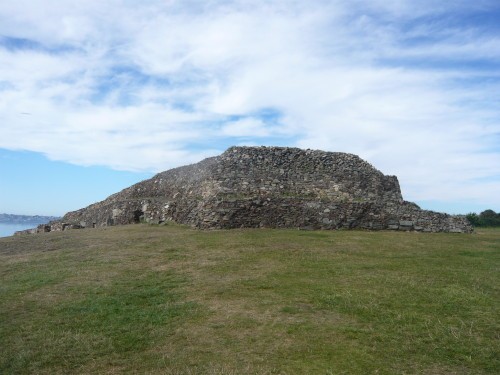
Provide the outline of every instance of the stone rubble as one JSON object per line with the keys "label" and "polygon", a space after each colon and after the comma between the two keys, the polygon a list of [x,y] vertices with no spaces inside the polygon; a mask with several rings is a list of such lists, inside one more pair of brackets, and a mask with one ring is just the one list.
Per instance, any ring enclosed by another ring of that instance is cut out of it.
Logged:
{"label": "stone rubble", "polygon": [[142,222],[157,223],[173,221],[203,229],[253,228],[295,228],[309,230],[355,229],[470,233],[473,229],[464,216],[455,216],[420,209],[417,205],[403,200],[397,177],[385,175],[357,156],[352,154],[282,147],[232,147],[219,156],[206,159],[198,163],[165,171],[148,180],[143,181],[88,207],[66,214],[61,220],[42,225],[31,231],[40,232],[119,225]]}

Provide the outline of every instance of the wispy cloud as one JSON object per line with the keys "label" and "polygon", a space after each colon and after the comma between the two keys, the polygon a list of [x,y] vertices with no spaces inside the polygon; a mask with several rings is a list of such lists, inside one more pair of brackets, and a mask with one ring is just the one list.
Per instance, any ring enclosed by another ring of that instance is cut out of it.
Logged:
{"label": "wispy cloud", "polygon": [[493,1],[438,3],[434,1],[235,1],[148,1],[140,6],[127,1],[87,1],[76,4],[53,0],[4,2],[0,10],[0,148],[36,150],[53,159],[84,165],[105,165],[116,169],[158,171],[220,152],[230,143],[275,144],[281,139],[296,146],[357,153],[387,173],[399,175],[406,198],[414,200],[471,200],[499,208],[500,174],[500,60],[500,40],[497,26],[490,21],[492,13],[500,16],[500,7]]}

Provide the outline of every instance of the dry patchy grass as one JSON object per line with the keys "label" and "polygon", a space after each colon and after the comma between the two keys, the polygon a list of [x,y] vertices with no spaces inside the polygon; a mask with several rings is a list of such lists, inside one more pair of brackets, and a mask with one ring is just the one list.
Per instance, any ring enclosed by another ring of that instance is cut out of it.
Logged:
{"label": "dry patchy grass", "polygon": [[111,228],[0,239],[0,348],[0,373],[12,374],[105,373],[214,374],[422,374],[495,374],[499,372],[499,274],[500,230],[484,230],[472,235],[348,231],[320,232],[277,230],[198,231],[179,226],[135,225]]}

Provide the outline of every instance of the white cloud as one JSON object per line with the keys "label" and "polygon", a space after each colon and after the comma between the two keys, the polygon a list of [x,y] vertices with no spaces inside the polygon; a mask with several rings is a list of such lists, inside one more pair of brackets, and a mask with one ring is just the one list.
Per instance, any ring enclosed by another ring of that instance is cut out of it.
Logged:
{"label": "white cloud", "polygon": [[[158,171],[220,152],[229,138],[248,144],[268,137],[266,144],[280,137],[295,140],[289,145],[357,153],[386,173],[398,175],[407,200],[459,200],[468,197],[493,207],[500,207],[499,195],[491,193],[499,186],[500,164],[498,95],[500,91],[498,64],[500,38],[479,23],[468,26],[455,21],[469,11],[494,10],[494,1],[445,3],[404,1],[215,1],[148,1],[140,6],[130,1],[89,1],[71,4],[61,1],[21,1],[0,3],[0,36],[29,39],[36,44],[28,48],[11,39],[11,48],[0,48],[0,147],[38,151],[54,159],[85,165],[105,165],[118,169]],[[270,109],[278,118],[265,118]]]}
{"label": "white cloud", "polygon": [[235,121],[227,123],[221,128],[220,132],[223,136],[232,137],[268,137],[272,134],[270,130],[265,123],[258,119],[246,118]]}

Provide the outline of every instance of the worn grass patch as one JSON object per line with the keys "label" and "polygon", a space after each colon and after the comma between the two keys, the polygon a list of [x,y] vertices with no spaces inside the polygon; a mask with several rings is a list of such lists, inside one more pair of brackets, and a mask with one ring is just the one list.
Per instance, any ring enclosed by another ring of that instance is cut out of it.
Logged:
{"label": "worn grass patch", "polygon": [[133,225],[120,227],[0,239],[0,374],[123,373],[208,374],[500,374],[500,299],[499,286],[500,230],[482,230],[472,235],[344,231],[247,230],[198,231],[178,226]]}

